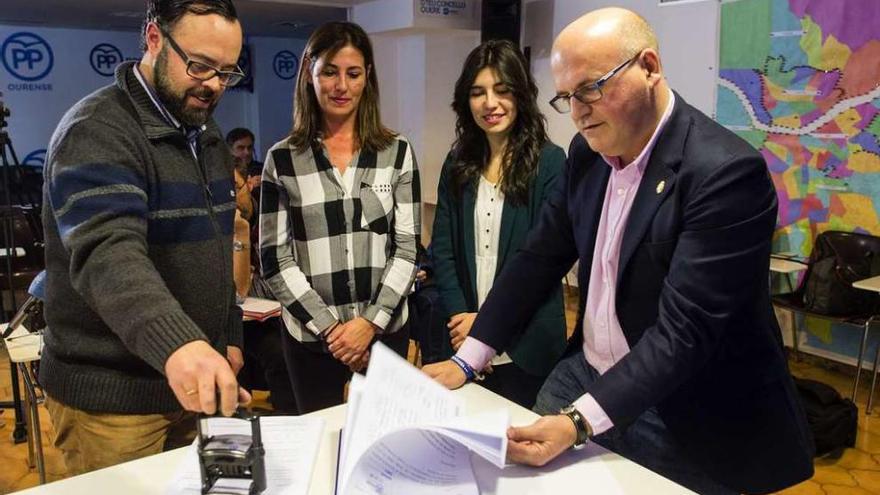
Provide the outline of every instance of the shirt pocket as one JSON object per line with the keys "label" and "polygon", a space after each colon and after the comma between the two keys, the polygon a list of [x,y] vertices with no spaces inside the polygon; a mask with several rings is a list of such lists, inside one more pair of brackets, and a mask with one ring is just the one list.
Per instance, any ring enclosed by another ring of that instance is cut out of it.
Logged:
{"label": "shirt pocket", "polygon": [[360,197],[362,209],[361,224],[362,229],[369,230],[378,234],[386,234],[390,231],[390,227],[393,220],[393,208],[394,204],[393,191],[393,185],[386,183],[377,183],[373,184],[361,183],[360,192]]}

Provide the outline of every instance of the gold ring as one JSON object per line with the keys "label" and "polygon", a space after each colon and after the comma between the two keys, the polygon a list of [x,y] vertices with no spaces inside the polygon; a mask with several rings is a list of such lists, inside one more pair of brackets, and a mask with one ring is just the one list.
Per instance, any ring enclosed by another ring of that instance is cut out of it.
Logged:
{"label": "gold ring", "polygon": [[196,389],[194,389],[185,391],[186,396],[191,396],[197,394],[198,392],[198,390]]}

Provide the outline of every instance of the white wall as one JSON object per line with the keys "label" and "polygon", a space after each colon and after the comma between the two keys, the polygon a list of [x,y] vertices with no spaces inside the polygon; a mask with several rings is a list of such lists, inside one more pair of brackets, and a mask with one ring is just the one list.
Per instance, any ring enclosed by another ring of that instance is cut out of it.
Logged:
{"label": "white wall", "polygon": [[[134,32],[26,27],[0,24],[0,62],[0,87],[4,102],[11,110],[8,130],[20,162],[25,162],[26,157],[31,156],[30,164],[40,165],[51,134],[64,112],[78,100],[97,89],[113,82],[112,69],[121,59],[140,59],[139,34]],[[291,125],[293,80],[282,79],[273,68],[274,59],[281,50],[288,50],[298,58],[304,46],[305,40],[252,37],[247,39],[251,49],[255,80],[254,93],[232,89],[224,95],[215,113],[215,118],[224,132],[234,127],[242,126],[250,128],[257,136],[256,150],[260,156],[273,143],[286,135]],[[94,50],[99,45],[103,45],[102,50]]]}
{"label": "white wall", "polygon": [[381,95],[381,110],[384,123],[408,138],[414,148],[420,171],[423,203],[435,204],[438,180],[443,161],[454,138],[454,113],[450,107],[454,85],[466,56],[479,42],[479,31],[468,27],[478,26],[479,11],[476,0],[468,0],[465,4],[467,8],[447,16],[424,15],[419,12],[421,0],[375,0],[357,5],[352,9],[352,19],[368,31],[372,40]]}
{"label": "white wall", "polygon": [[[300,39],[270,38],[253,38],[255,64],[254,68],[256,85],[257,105],[253,107],[257,115],[248,120],[253,123],[257,141],[255,151],[262,160],[268,148],[288,135],[292,126],[293,96],[296,74],[306,40]],[[283,60],[290,60],[287,51],[296,57],[296,67],[284,64]],[[276,57],[280,66],[276,68]]]}

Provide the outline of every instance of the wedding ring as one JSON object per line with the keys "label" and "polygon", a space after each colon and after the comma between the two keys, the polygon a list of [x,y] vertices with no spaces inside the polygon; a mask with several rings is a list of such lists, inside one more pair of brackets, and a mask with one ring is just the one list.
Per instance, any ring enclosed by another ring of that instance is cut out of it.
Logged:
{"label": "wedding ring", "polygon": [[187,396],[191,396],[197,394],[199,390],[195,389],[191,389],[193,390],[186,390],[185,393]]}

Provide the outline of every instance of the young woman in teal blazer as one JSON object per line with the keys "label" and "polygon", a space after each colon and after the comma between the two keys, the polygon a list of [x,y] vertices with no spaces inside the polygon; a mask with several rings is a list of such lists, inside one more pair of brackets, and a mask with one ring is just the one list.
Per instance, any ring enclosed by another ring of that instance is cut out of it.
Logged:
{"label": "young woman in teal blazer", "polygon": [[[458,349],[464,341],[482,303],[505,264],[524,242],[531,227],[537,221],[539,210],[562,172],[565,156],[563,150],[548,140],[543,116],[536,105],[537,87],[518,48],[508,41],[491,40],[478,46],[468,56],[456,85],[452,107],[456,114],[456,140],[444,163],[439,183],[437,208],[433,225],[432,246],[436,285],[449,320],[448,327],[453,348]],[[495,358],[482,383],[485,387],[530,409],[543,381],[565,349],[566,339],[561,283],[550,292],[534,295],[546,301],[530,322],[524,322],[518,338]]]}

